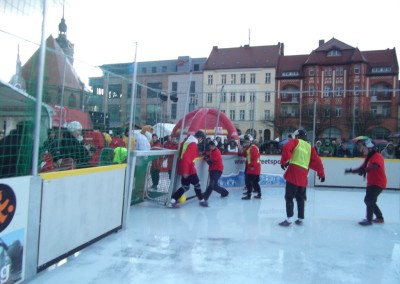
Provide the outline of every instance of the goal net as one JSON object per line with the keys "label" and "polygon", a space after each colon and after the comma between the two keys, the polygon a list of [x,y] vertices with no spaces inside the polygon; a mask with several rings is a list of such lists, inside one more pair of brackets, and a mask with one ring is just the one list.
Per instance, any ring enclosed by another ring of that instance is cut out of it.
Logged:
{"label": "goal net", "polygon": [[[170,200],[172,195],[180,186],[181,177],[177,173],[176,168],[178,154],[178,150],[174,150],[160,149],[161,150],[139,151],[132,152],[131,171],[130,175],[133,175],[131,197],[131,205],[146,201],[154,202],[160,205],[166,205]],[[195,165],[200,181],[202,188],[204,192],[207,185],[208,171],[208,165],[200,158],[195,160]],[[196,197],[193,186],[191,186],[189,191],[185,192],[186,199],[189,200]]]}
{"label": "goal net", "polygon": [[145,201],[150,201],[165,206],[170,199],[174,189],[175,189],[174,185],[176,180],[176,163],[178,152],[177,150],[157,149],[158,150],[142,151],[134,151],[133,154],[132,169],[131,176],[133,174],[131,201],[131,205]]}

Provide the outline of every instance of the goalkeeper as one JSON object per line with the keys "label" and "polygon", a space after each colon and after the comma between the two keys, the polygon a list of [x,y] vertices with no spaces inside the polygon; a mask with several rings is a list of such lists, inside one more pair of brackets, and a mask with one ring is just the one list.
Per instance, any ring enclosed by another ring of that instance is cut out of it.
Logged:
{"label": "goalkeeper", "polygon": [[[379,196],[383,189],[385,189],[387,184],[387,179],[385,171],[384,159],[374,142],[370,140],[366,140],[364,144],[368,150],[368,153],[362,165],[358,168],[354,169],[350,168],[345,170],[345,174],[351,173],[366,177],[367,179],[366,196],[365,194],[364,202],[366,205],[366,219],[359,222],[360,225],[365,226],[372,225],[372,223],[384,223],[384,219],[382,213],[380,209],[376,203]],[[376,218],[374,219],[372,218],[375,213]]]}

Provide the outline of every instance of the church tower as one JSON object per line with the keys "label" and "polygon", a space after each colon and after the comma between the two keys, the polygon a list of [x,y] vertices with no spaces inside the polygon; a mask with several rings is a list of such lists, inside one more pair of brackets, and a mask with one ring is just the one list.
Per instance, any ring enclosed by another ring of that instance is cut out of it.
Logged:
{"label": "church tower", "polygon": [[70,42],[67,38],[67,27],[66,22],[64,16],[64,5],[63,8],[63,16],[58,26],[59,28],[59,33],[57,38],[55,39],[61,48],[63,49],[64,53],[67,57],[71,64],[73,64],[74,58],[74,44]]}
{"label": "church tower", "polygon": [[19,88],[23,90],[26,90],[26,84],[24,79],[22,76],[22,66],[20,58],[19,49],[19,44],[18,47],[18,51],[16,65],[16,72],[12,77],[9,83],[13,86]]}

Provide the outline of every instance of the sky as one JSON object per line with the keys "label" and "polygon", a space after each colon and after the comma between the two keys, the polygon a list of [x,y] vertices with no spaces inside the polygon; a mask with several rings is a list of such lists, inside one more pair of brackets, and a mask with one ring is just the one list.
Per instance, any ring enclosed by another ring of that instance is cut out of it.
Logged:
{"label": "sky", "polygon": [[[91,76],[94,67],[104,64],[133,62],[136,54],[136,61],[151,61],[176,59],[180,56],[208,57],[213,47],[225,48],[238,47],[249,43],[251,46],[274,45],[281,41],[285,46],[285,55],[308,54],[317,47],[320,39],[327,41],[334,37],[339,40],[363,51],[400,47],[400,33],[397,32],[400,1],[396,0],[374,1],[370,0],[356,1],[339,0],[333,1],[307,0],[284,0],[276,1],[254,0],[245,1],[231,0],[205,0],[201,1],[175,0],[132,1],[128,0],[101,1],[95,0],[65,0],[64,15],[68,27],[67,36],[70,41],[75,44],[75,67],[81,78]],[[15,72],[15,64],[18,44],[20,46],[20,57],[23,65],[38,47],[41,29],[41,0],[0,0],[0,40],[3,52],[0,56],[0,79],[8,81]],[[58,36],[58,26],[63,13],[63,0],[48,0],[47,10],[46,35]]]}

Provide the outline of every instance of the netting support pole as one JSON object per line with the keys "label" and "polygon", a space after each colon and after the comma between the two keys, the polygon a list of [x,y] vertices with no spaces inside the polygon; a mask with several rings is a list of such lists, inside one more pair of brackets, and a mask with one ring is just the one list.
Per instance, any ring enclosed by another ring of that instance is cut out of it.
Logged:
{"label": "netting support pole", "polygon": [[38,176],[39,146],[40,148],[39,142],[40,134],[41,112],[42,98],[43,88],[44,68],[45,64],[46,44],[45,35],[46,37],[46,12],[47,0],[43,0],[43,17],[42,21],[41,42],[38,69],[38,78],[36,102],[35,118],[34,139],[33,147],[32,168],[32,173],[34,176]]}

